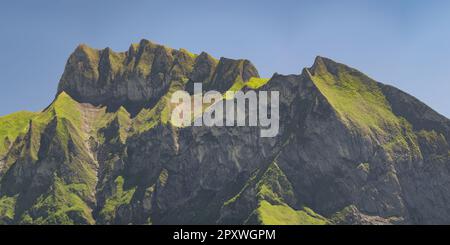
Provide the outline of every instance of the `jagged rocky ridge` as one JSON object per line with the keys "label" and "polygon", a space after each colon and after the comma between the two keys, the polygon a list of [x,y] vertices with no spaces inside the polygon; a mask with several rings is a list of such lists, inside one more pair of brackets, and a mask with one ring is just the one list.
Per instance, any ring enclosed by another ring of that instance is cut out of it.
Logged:
{"label": "jagged rocky ridge", "polygon": [[[49,107],[38,113],[20,112],[0,118],[0,224],[9,224],[446,224],[450,223],[449,156],[450,121],[411,96],[393,87],[376,82],[354,69],[319,56],[312,67],[303,69],[300,75],[275,75],[270,79],[260,79],[255,67],[247,60],[216,59],[205,53],[194,55],[185,50],[175,50],[144,40],[122,53],[115,53],[110,49],[96,50],[81,44],[70,57],[58,87],[58,94]],[[214,89],[222,92],[231,89],[280,91],[280,132],[275,138],[260,138],[258,127],[194,127],[176,128],[170,124],[170,93],[179,89],[191,91],[193,82],[201,82],[205,90]]]}

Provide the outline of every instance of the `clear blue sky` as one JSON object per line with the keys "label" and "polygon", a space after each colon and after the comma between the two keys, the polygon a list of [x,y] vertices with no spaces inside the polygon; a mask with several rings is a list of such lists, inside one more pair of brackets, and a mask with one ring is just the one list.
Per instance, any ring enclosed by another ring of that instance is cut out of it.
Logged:
{"label": "clear blue sky", "polygon": [[38,1],[4,0],[0,4],[0,115],[24,109],[37,111],[47,106],[53,98],[66,61],[69,55],[80,42],[97,48],[110,47],[117,51],[127,50],[130,44],[144,38],[175,48],[185,48],[197,53],[205,51],[217,57],[248,58],[254,63],[262,76],[269,77],[275,72],[284,74],[299,73],[303,67],[310,66],[316,55],[328,57],[355,67],[379,81],[394,85],[414,95],[444,115],[450,117],[450,1],[392,0],[360,0],[262,1],[229,0],[181,1],[82,1],[42,0]]}

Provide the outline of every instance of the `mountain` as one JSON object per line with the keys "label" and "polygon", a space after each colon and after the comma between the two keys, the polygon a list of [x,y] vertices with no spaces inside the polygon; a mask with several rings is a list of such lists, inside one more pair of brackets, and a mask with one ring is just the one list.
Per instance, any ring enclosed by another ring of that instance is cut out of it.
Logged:
{"label": "mountain", "polygon": [[[193,54],[183,49],[177,50],[143,40],[138,44],[132,44],[128,51],[117,53],[108,48],[99,51],[82,44],[69,57],[54,101],[41,112],[19,112],[0,118],[0,224],[450,224],[450,121],[415,98],[391,86],[376,82],[357,70],[323,57],[317,57],[312,67],[303,69],[299,75],[274,75],[269,79],[260,78],[256,69],[249,60],[216,59],[206,53]],[[280,132],[275,138],[261,138],[259,127],[175,127],[170,120],[171,110],[170,95],[181,88],[192,93],[193,83],[202,83],[204,90],[280,91]]]}

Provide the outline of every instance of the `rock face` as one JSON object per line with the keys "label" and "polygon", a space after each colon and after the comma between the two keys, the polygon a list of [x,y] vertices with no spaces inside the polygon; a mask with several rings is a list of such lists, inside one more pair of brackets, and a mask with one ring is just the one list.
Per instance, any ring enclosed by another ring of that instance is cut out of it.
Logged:
{"label": "rock face", "polygon": [[[450,180],[450,121],[411,96],[395,88],[374,81],[357,70],[319,56],[311,68],[305,68],[300,75],[274,75],[269,81],[260,79],[254,66],[247,60],[216,59],[205,53],[195,55],[183,50],[174,50],[144,40],[122,53],[115,53],[109,49],[95,50],[84,45],[79,46],[70,57],[58,88],[58,95],[49,107],[38,113],[18,113],[0,119],[0,223],[9,224],[450,224],[450,190],[447,184]],[[231,88],[280,91],[280,131],[275,138],[260,138],[260,127],[192,127],[176,128],[170,122],[170,95],[179,88],[192,92],[194,82],[202,83],[205,90],[227,91]],[[262,82],[256,86],[250,82],[256,79]],[[9,127],[13,121],[17,127]]]}
{"label": "rock face", "polygon": [[115,53],[109,48],[101,50],[96,50],[84,45],[78,46],[74,53],[70,56],[58,87],[58,94],[64,91],[77,101],[98,105],[109,106],[113,111],[122,106],[134,114],[138,113],[144,107],[150,108],[156,104],[162,96],[167,93],[171,84],[175,82],[185,83],[186,81],[204,83],[206,89],[215,88],[223,92],[230,88],[236,80],[246,81],[253,77],[258,77],[258,73],[252,64],[246,60],[234,60],[223,58],[218,62],[206,53],[197,56],[183,49],[176,50],[152,43],[143,39],[138,45],[133,44],[127,52]]}

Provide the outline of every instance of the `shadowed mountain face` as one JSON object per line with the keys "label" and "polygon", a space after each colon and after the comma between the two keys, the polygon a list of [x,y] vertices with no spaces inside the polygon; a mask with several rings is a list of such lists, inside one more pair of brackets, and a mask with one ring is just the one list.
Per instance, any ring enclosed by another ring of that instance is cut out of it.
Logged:
{"label": "shadowed mountain face", "polygon": [[[450,121],[411,96],[393,87],[376,82],[359,71],[319,56],[311,68],[305,68],[300,75],[275,75],[270,79],[262,79],[253,65],[248,60],[215,59],[204,52],[197,56],[185,50],[175,50],[144,40],[122,53],[116,53],[109,49],[96,50],[81,44],[70,57],[60,82],[55,100],[41,113],[19,112],[0,118],[0,224],[450,224],[450,151]],[[203,90],[259,90],[280,92],[280,132],[275,138],[261,138],[259,127],[174,127],[170,121],[172,106],[169,102],[172,92],[181,89],[192,92],[194,82],[203,83]]]}

